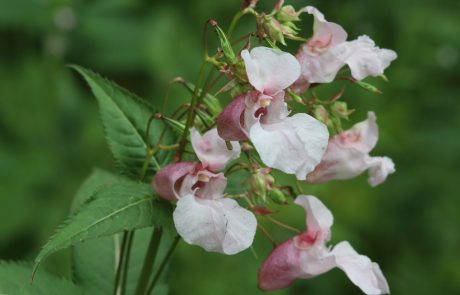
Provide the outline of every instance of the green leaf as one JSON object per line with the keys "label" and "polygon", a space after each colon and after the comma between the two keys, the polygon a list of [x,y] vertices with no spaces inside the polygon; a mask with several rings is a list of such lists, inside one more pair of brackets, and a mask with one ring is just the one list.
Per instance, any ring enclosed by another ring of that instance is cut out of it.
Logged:
{"label": "green leaf", "polygon": [[217,24],[213,24],[218,36],[221,46],[223,52],[230,64],[235,64],[237,61],[236,57],[230,42],[229,41],[226,35],[223,31]]}
{"label": "green leaf", "polygon": [[41,261],[51,254],[57,251],[87,240],[108,236],[127,230],[133,230],[151,226],[159,226],[172,227],[172,209],[169,203],[156,200],[152,197],[152,192],[149,185],[125,181],[115,183],[103,186],[98,189],[86,204],[85,204],[59,228],[55,235],[51,237],[47,244],[43,248],[35,260],[34,271],[36,270]]}
{"label": "green leaf", "polygon": [[60,295],[64,294],[69,295],[80,295],[84,294],[84,291],[71,282],[54,276],[45,272],[38,273],[32,285],[30,282],[30,274],[31,266],[26,264],[0,261],[0,294],[17,295]]}
{"label": "green leaf", "polygon": [[[95,295],[101,295],[112,294],[114,286],[115,276],[115,271],[120,252],[121,244],[121,234],[116,234],[112,236],[101,238],[74,245],[73,250],[74,280],[79,286],[83,287],[88,294]],[[145,228],[135,232],[132,248],[129,267],[129,271],[127,283],[127,294],[133,294],[141,271],[152,228]],[[90,176],[86,179],[78,191],[73,202],[72,207],[74,211],[84,203],[88,201],[94,193],[103,187],[123,180],[122,178],[100,169],[94,169]],[[169,247],[172,239],[172,232],[164,231],[162,240],[159,251],[160,257],[164,256],[165,248]],[[168,285],[166,282],[166,271],[153,294],[159,295],[168,293]]]}
{"label": "green leaf", "polygon": [[[85,79],[90,86],[99,104],[100,112],[104,127],[108,144],[121,171],[130,176],[138,176],[145,160],[147,147],[146,136],[147,124],[151,115],[155,112],[154,108],[144,100],[126,90],[112,82],[105,79],[93,72],[82,67],[73,65],[71,67],[80,73]],[[159,151],[151,160],[147,173],[150,176],[169,161],[173,153],[165,151]],[[164,127],[164,123],[158,120],[153,120],[149,137],[151,147],[156,144]],[[172,133],[167,133],[162,144],[172,144],[173,140]]]}

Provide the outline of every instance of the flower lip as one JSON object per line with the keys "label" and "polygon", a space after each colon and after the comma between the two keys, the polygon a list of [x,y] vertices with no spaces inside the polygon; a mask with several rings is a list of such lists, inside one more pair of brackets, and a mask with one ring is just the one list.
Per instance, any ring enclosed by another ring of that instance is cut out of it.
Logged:
{"label": "flower lip", "polygon": [[318,232],[307,231],[293,238],[295,247],[301,250],[306,250],[310,248],[315,244],[318,239]]}

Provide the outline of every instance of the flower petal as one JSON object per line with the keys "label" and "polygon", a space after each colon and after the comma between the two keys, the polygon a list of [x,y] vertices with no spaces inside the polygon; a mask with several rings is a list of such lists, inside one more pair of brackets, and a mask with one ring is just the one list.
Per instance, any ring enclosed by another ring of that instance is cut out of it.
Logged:
{"label": "flower petal", "polygon": [[186,176],[194,171],[197,163],[191,162],[179,162],[163,167],[154,177],[152,183],[153,188],[156,193],[161,197],[170,201],[174,201],[180,198],[180,192],[183,180]]}
{"label": "flower petal", "polygon": [[338,72],[346,63],[337,58],[335,54],[330,50],[318,55],[319,54],[312,54],[308,44],[304,44],[299,50],[296,56],[301,66],[301,78],[295,83],[301,83],[306,81],[310,83],[327,83],[332,82],[335,78]]}
{"label": "flower petal", "polygon": [[262,264],[258,274],[259,288],[265,291],[271,291],[288,287],[294,280],[300,276],[301,272],[299,254],[300,256],[300,251],[294,244],[294,239],[289,239],[274,249]]}
{"label": "flower petal", "polygon": [[256,230],[257,222],[253,214],[249,211],[239,206],[235,200],[224,198],[211,200],[198,198],[192,195],[188,195],[178,200],[176,209],[173,214],[174,223],[179,234],[187,243],[199,246],[210,252],[217,252],[231,255],[242,251],[248,248],[252,243]]}
{"label": "flower petal", "polygon": [[334,256],[337,266],[345,272],[349,279],[365,293],[368,294],[389,294],[389,286],[384,276],[377,263],[372,262],[368,257],[357,253],[348,242],[344,241],[334,247],[330,254]]}
{"label": "flower petal", "polygon": [[179,198],[183,197],[187,195],[192,194],[205,199],[212,199],[221,198],[225,189],[227,185],[227,179],[222,172],[217,174],[205,169],[202,169],[202,165],[197,165],[194,172],[189,174],[184,177],[178,189],[178,194]]}
{"label": "flower petal", "polygon": [[314,22],[313,29],[314,33],[312,37],[309,41],[309,43],[313,43],[321,41],[321,43],[325,43],[330,47],[336,46],[336,45],[346,41],[347,38],[347,34],[343,27],[335,23],[327,21],[324,16],[319,10],[312,6],[308,6],[302,9],[302,11],[314,16]]}
{"label": "flower petal", "polygon": [[245,64],[247,74],[250,84],[260,92],[269,95],[274,95],[288,87],[296,81],[300,74],[300,65],[294,56],[289,53],[266,47],[255,47],[250,52],[247,50],[242,50],[241,55]]}
{"label": "flower petal", "polygon": [[308,195],[299,195],[295,200],[295,204],[296,204],[304,208],[306,212],[306,222],[308,229],[308,233],[315,233],[317,240],[324,243],[330,239],[330,229],[333,223],[333,216],[331,212],[319,199],[314,196]]}
{"label": "flower petal", "polygon": [[338,144],[346,148],[353,148],[361,152],[366,153],[370,152],[375,146],[378,140],[379,134],[378,130],[378,126],[376,122],[376,116],[374,112],[368,112],[368,118],[361,122],[357,123],[350,129],[337,135],[335,139]]}
{"label": "flower petal", "polygon": [[304,180],[309,172],[311,172],[320,161],[327,147],[328,135],[328,131],[326,126],[312,117],[306,114],[297,114],[291,117],[288,117],[276,123],[264,124],[257,122],[250,128],[250,138],[262,160],[267,166],[278,169],[288,174],[295,174],[299,180]]}
{"label": "flower petal", "polygon": [[248,139],[246,130],[244,128],[244,114],[246,107],[245,100],[246,102],[246,94],[243,94],[234,99],[221,113],[218,118],[217,123],[217,128],[219,136],[225,140],[230,141],[236,141]]}
{"label": "flower petal", "polygon": [[395,173],[395,164],[390,158],[386,157],[371,157],[369,160],[369,176],[368,181],[371,186],[374,187],[384,182],[389,174]]}
{"label": "flower petal", "polygon": [[225,141],[219,136],[216,128],[209,130],[202,137],[200,134],[194,127],[190,131],[191,142],[194,150],[197,156],[205,168],[213,171],[217,171],[223,169],[227,163],[231,160],[239,157],[241,150],[240,144],[236,141],[232,141],[231,144],[233,149],[229,150],[226,145]]}
{"label": "flower petal", "polygon": [[393,50],[376,48],[374,41],[364,34],[357,39],[349,42],[342,43],[333,50],[336,56],[350,67],[353,78],[361,80],[369,76],[379,76],[383,74],[385,69],[389,66],[391,62],[397,58],[397,54]]}

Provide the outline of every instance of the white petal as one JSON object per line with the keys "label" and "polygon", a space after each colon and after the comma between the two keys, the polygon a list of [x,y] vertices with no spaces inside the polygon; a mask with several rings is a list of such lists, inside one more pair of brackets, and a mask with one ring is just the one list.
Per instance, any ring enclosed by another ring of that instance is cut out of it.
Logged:
{"label": "white petal", "polygon": [[288,53],[266,47],[255,47],[250,52],[247,50],[242,50],[241,55],[245,64],[248,78],[251,85],[262,93],[269,95],[273,95],[283,90],[288,87],[296,81],[300,74],[300,65],[294,56]]}
{"label": "white petal", "polygon": [[176,185],[179,185],[179,198],[187,195],[192,194],[204,199],[217,199],[221,198],[225,189],[227,185],[227,179],[222,172],[217,174],[205,169],[201,169],[203,170],[196,171],[185,176],[181,183]]}
{"label": "white petal", "polygon": [[329,46],[334,46],[343,42],[347,40],[347,34],[343,27],[335,23],[327,21],[324,16],[319,10],[312,6],[307,6],[301,10],[305,12],[314,16],[314,29],[313,27],[314,34],[310,41],[320,40],[318,39],[328,40]]}
{"label": "white petal", "polygon": [[338,72],[346,63],[337,58],[335,54],[330,50],[327,51],[319,55],[315,54],[312,54],[307,44],[304,44],[300,49],[297,55],[296,54],[298,60],[301,65],[301,71],[302,79],[311,83],[327,83],[332,82],[335,78]]}
{"label": "white petal", "polygon": [[343,147],[348,148],[353,148],[361,152],[366,153],[370,152],[374,148],[377,143],[379,135],[378,128],[376,121],[376,116],[374,112],[368,112],[368,118],[365,120],[355,124],[352,128],[336,135],[334,139],[336,143]]}
{"label": "white petal", "polygon": [[231,160],[239,157],[241,151],[240,144],[236,141],[232,141],[231,144],[233,149],[229,150],[226,145],[225,141],[219,136],[216,128],[209,130],[202,137],[200,134],[194,127],[190,131],[191,142],[194,150],[198,158],[202,162],[203,166],[213,171],[217,171],[223,169],[227,163]]}
{"label": "white petal", "polygon": [[235,200],[225,198],[210,200],[199,198],[191,195],[182,198],[177,202],[177,206],[173,214],[174,223],[179,234],[187,243],[199,246],[210,252],[217,252],[225,254],[235,254],[246,249],[252,244],[256,230],[257,224],[255,216],[249,211],[239,206]]}
{"label": "white petal", "polygon": [[367,36],[364,35],[353,41],[345,42],[334,48],[334,52],[339,59],[346,63],[350,67],[353,78],[361,80],[369,76],[378,76],[383,74],[385,69],[389,66],[391,62],[397,58],[397,54],[393,50],[376,48],[374,41]]}
{"label": "white petal", "polygon": [[389,174],[395,173],[395,164],[390,158],[386,157],[371,157],[369,160],[369,170],[368,168],[369,176],[368,181],[371,186],[374,187],[384,182]]}
{"label": "white petal", "polygon": [[366,256],[358,254],[351,246],[348,242],[344,241],[334,247],[330,254],[334,256],[337,266],[344,271],[351,281],[361,289],[365,294],[389,294],[389,286],[378,265],[372,261]]}
{"label": "white petal", "polygon": [[308,232],[316,232],[321,234],[321,241],[325,242],[329,240],[330,236],[330,229],[333,223],[333,216],[331,212],[319,199],[314,196],[301,195],[296,198],[295,203],[296,204],[303,207],[306,212],[306,223],[308,228]]}
{"label": "white petal", "polygon": [[250,138],[262,160],[267,166],[278,169],[288,174],[295,174],[299,180],[304,180],[309,172],[311,172],[320,161],[326,149],[328,140],[328,131],[326,126],[312,117],[306,114],[296,114],[279,122],[270,124],[263,124],[256,122],[250,129]]}

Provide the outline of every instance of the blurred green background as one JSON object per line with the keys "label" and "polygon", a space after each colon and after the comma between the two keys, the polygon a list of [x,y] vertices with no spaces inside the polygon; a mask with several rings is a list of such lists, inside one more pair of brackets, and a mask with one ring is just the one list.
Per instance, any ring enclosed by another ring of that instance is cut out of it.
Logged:
{"label": "blurred green background", "polygon": [[[225,28],[239,7],[240,0],[166,0],[79,0],[0,0],[0,260],[31,260],[56,227],[67,215],[72,197],[82,180],[90,173],[93,166],[114,170],[112,158],[105,143],[96,103],[86,85],[65,64],[74,63],[91,68],[160,106],[168,81],[178,75],[194,81],[202,58],[201,34],[204,22],[213,17]],[[460,1],[435,1],[388,0],[384,1],[354,0],[294,1],[286,2],[300,8],[311,3],[323,11],[328,19],[344,25],[351,39],[366,33],[380,46],[394,49],[399,56],[386,73],[391,83],[370,79],[385,92],[380,97],[348,85],[344,98],[355,111],[351,120],[362,121],[368,109],[376,111],[381,132],[379,144],[373,155],[389,155],[396,162],[397,172],[378,188],[370,188],[364,175],[353,180],[305,187],[307,191],[320,197],[335,215],[332,243],[347,239],[361,253],[367,255],[380,264],[389,282],[393,294],[460,294],[460,43]],[[181,243],[174,258],[170,274],[171,294],[261,294],[256,287],[257,269],[271,247],[263,236],[258,235],[254,246],[258,259],[249,251],[230,257],[207,253],[201,249]],[[281,294],[361,294],[338,269],[309,281],[299,281]],[[61,276],[70,276],[69,254],[64,251],[48,261],[45,268]],[[303,212],[297,207],[279,214],[279,218],[300,228],[304,226]],[[188,100],[187,93],[176,89],[172,93],[173,106]],[[268,225],[277,240],[282,241],[288,234]],[[268,11],[276,1],[261,0],[260,7]],[[249,17],[241,22],[242,32],[254,25]],[[307,37],[311,31],[311,22],[306,21],[303,32]]]}

